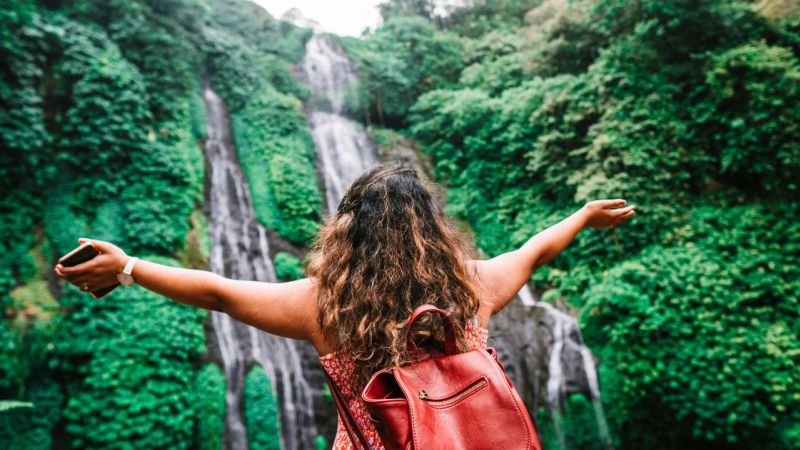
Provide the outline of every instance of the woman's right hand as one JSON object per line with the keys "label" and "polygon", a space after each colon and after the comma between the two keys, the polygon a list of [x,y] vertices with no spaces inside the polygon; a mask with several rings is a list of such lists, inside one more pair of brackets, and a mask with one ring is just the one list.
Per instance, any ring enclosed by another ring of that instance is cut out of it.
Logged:
{"label": "woman's right hand", "polygon": [[[80,288],[85,284],[87,291],[92,291],[118,283],[117,274],[123,270],[129,256],[120,248],[109,242],[91,239],[91,245],[100,253],[90,260],[71,267],[66,267],[60,264],[56,265],[54,269],[55,273],[61,278]],[[82,244],[89,239],[80,238],[78,242]]]}
{"label": "woman's right hand", "polygon": [[612,200],[599,200],[591,201],[584,205],[581,211],[584,216],[585,226],[593,228],[603,228],[614,227],[621,224],[634,215],[635,215],[635,205],[626,206],[626,200],[622,199],[614,199]]}

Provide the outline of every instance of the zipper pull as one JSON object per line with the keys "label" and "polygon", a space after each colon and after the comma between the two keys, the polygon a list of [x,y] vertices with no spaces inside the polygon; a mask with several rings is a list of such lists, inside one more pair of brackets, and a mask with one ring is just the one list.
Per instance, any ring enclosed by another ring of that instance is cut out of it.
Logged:
{"label": "zipper pull", "polygon": [[423,389],[421,389],[418,395],[421,400],[427,400],[430,398],[428,393]]}

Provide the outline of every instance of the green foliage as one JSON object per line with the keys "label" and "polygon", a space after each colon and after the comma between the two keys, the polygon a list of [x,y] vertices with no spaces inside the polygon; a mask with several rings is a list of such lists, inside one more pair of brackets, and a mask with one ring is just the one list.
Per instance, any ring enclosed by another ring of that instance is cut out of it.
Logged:
{"label": "green foliage", "polygon": [[[74,310],[64,327],[64,337],[58,345],[64,370],[77,371],[86,376],[70,387],[68,403],[64,414],[67,421],[66,430],[74,447],[112,448],[122,442],[134,442],[145,447],[188,448],[192,441],[197,404],[194,392],[194,360],[205,350],[202,323],[205,312],[175,302],[136,286],[131,288],[116,290],[100,303],[79,292],[69,306]],[[147,254],[146,259],[164,264],[177,265],[168,260]]]}
{"label": "green foliage", "polygon": [[591,401],[581,394],[572,394],[565,400],[562,411],[550,411],[545,408],[541,409],[536,422],[538,435],[543,449],[549,449],[592,450],[603,448],[598,430],[598,426],[594,407]]}
{"label": "green foliage", "polygon": [[11,450],[26,450],[30,448],[43,448],[37,438],[38,436],[32,419],[34,415],[31,402],[24,402],[4,400],[0,402],[0,442],[4,443],[4,448]]}
{"label": "green foliage", "polygon": [[[9,293],[12,303],[5,308],[9,333],[8,337],[14,342],[4,355],[14,368],[8,372],[13,375],[16,386],[25,386],[26,380],[30,380],[34,377],[42,375],[42,371],[47,367],[49,350],[53,345],[53,335],[55,331],[56,315],[59,311],[59,305],[48,290],[45,282],[37,277],[24,285],[18,286]],[[21,395],[25,389],[21,389],[16,395]]]}
{"label": "green foliage", "polygon": [[210,2],[213,12],[209,25],[203,31],[204,40],[203,45],[210,78],[215,89],[225,101],[230,111],[238,111],[263,87],[269,85],[281,92],[305,98],[307,91],[295,82],[291,74],[291,68],[304,54],[305,44],[312,34],[312,30],[300,28],[288,23],[278,21],[254,3],[243,0],[224,1],[214,0]]}
{"label": "green foliage", "polygon": [[4,393],[3,398],[9,398],[16,389],[16,382],[18,378],[17,371],[18,367],[15,363],[15,359],[9,356],[14,354],[18,346],[16,341],[8,329],[8,324],[4,321],[0,321],[0,353],[3,357],[0,361],[0,390]]}
{"label": "green foliage", "polygon": [[261,74],[251,69],[254,66],[260,66],[260,61],[254,49],[245,42],[243,38],[232,33],[227,30],[208,27],[204,32],[204,52],[207,59],[206,64],[214,88],[225,101],[230,111],[237,111],[242,108],[249,98],[262,85]]}
{"label": "green foliage", "polygon": [[515,86],[524,81],[523,65],[524,59],[520,50],[523,41],[517,34],[507,31],[494,31],[486,34],[479,39],[468,41],[465,46],[464,55],[466,64],[461,74],[459,82],[464,87],[480,89],[493,95],[499,94],[504,90]]}
{"label": "green foliage", "polygon": [[259,221],[293,242],[300,244],[306,244],[319,229],[322,202],[314,167],[314,145],[296,98],[280,93],[268,86],[252,97],[245,108],[233,115],[233,128],[238,155],[251,190],[255,211]]}
{"label": "green foliage", "polygon": [[[42,58],[42,32],[33,3],[29,1],[13,2],[3,1],[0,10],[0,56],[3,62],[0,72],[0,172],[0,235],[4,237],[0,242],[0,305],[4,308],[10,303],[9,292],[17,284],[26,282],[35,270],[34,263],[27,252],[36,240],[31,232],[35,227],[36,218],[43,201],[39,193],[46,184],[47,178],[46,171],[42,169],[51,154],[46,150],[50,137],[45,128],[43,102],[37,91],[43,74],[40,65]],[[0,357],[0,393],[8,392],[10,396],[14,367],[7,358]],[[16,346],[5,325],[0,325],[0,355],[5,355]]]}
{"label": "green foliage", "polygon": [[325,450],[329,448],[327,441],[324,436],[320,435],[318,435],[315,439],[315,450]]}
{"label": "green foliage", "polygon": [[52,379],[40,379],[32,387],[29,398],[33,405],[31,420],[31,424],[33,428],[31,441],[26,448],[33,450],[34,449],[49,450],[53,448],[54,440],[52,436],[53,429],[61,416],[64,397],[59,383]]}
{"label": "green foliage", "polygon": [[[224,398],[209,395],[198,401],[196,368],[205,344],[202,323],[205,313],[136,288],[119,288],[99,302],[52,275],[54,260],[74,248],[80,236],[109,240],[132,254],[173,265],[176,253],[187,266],[204,268],[210,253],[207,228],[200,209],[205,167],[200,141],[205,135],[205,108],[201,96],[202,80],[209,75],[234,108],[242,109],[252,94],[273,84],[277,90],[303,95],[290,76],[290,65],[299,58],[310,32],[276,21],[251,3],[194,0],[113,2],[82,0],[65,2],[4,2],[0,18],[0,54],[5,62],[0,70],[0,210],[0,234],[15,237],[0,241],[0,305],[6,315],[0,323],[0,396],[32,401],[34,414],[16,411],[19,448],[52,448],[54,426],[62,448],[115,448],[132,445],[151,448],[188,448],[196,445],[195,431],[203,429],[203,443],[220,444]],[[314,151],[296,101],[283,100],[291,104],[288,122],[296,140],[278,149],[291,155],[267,161],[280,183],[273,193],[281,219],[300,239],[315,230],[320,202],[313,173]],[[202,372],[219,395],[221,373]],[[245,6],[244,18],[220,16],[228,4],[227,13]],[[198,422],[201,404],[203,408],[205,422]],[[286,171],[302,174],[292,179]]]}
{"label": "green foliage", "polygon": [[305,244],[319,229],[322,202],[314,170],[315,150],[297,99],[307,97],[307,91],[296,83],[291,75],[291,66],[301,58],[311,31],[276,20],[255,4],[243,0],[227,1],[211,1],[213,13],[208,26],[204,29],[204,47],[211,83],[223,99],[232,115],[232,124],[238,155],[250,187],[257,217],[264,224],[294,243]]}
{"label": "green foliage", "polygon": [[275,270],[276,274],[279,279],[288,281],[301,279],[305,277],[305,273],[301,261],[293,255],[283,252],[279,252],[275,255],[274,262]]}
{"label": "green foliage", "polygon": [[255,3],[243,0],[210,0],[214,13],[211,18],[212,24],[219,28],[225,29],[245,40],[248,44],[256,48],[259,52],[273,55],[290,64],[298,62],[305,53],[305,44],[314,32],[310,29],[301,28],[287,22],[276,20],[265,10]]}
{"label": "green foliage", "polygon": [[731,182],[757,192],[795,194],[800,188],[800,148],[798,124],[800,119],[800,63],[790,49],[766,45],[762,42],[750,44],[716,53],[709,59],[706,77],[709,101],[699,104],[696,125],[710,135],[709,147],[718,150],[719,171]]}
{"label": "green foliage", "polygon": [[280,450],[280,423],[277,399],[273,393],[271,382],[264,372],[263,368],[256,366],[250,370],[245,379],[244,394],[244,412],[246,421],[247,435],[249,448],[255,450]]}
{"label": "green foliage", "polygon": [[599,30],[590,13],[590,2],[583,0],[574,1],[558,0],[546,0],[525,15],[527,26],[523,29],[528,38],[525,43],[526,53],[523,58],[526,71],[531,74],[543,76],[551,76],[567,73],[575,74],[585,71],[596,57],[599,48],[608,43],[605,34]]}
{"label": "green foliage", "polygon": [[420,17],[400,17],[386,22],[368,41],[343,40],[345,47],[358,63],[362,72],[361,83],[363,106],[352,111],[356,115],[363,113],[368,123],[374,116],[380,124],[406,125],[406,116],[415,99],[423,92],[430,89],[449,85],[457,78],[463,64],[461,55],[462,47],[457,37],[449,33],[437,31],[432,24]]}
{"label": "green foliage", "polygon": [[201,450],[221,450],[224,431],[226,403],[226,384],[225,375],[219,367],[213,364],[207,364],[196,374],[196,394],[198,403],[197,408],[197,424],[196,445]]}
{"label": "green foliage", "polygon": [[131,164],[133,155],[145,152],[148,144],[146,127],[151,118],[143,100],[145,89],[138,70],[123,59],[118,49],[111,47],[107,49],[96,49],[101,53],[84,68],[86,74],[71,88],[75,99],[65,113],[57,145],[64,150],[57,155],[64,166],[78,177],[76,197],[79,203],[88,209],[96,206],[105,199],[114,195],[122,186],[124,180],[116,176]]}
{"label": "green foliage", "polygon": [[[585,293],[586,303],[583,318],[588,343],[596,345],[604,362],[602,374],[607,384],[605,402],[618,424],[627,448],[687,448],[699,442],[717,442],[744,448],[790,448],[795,443],[800,397],[798,370],[800,359],[799,269],[793,259],[800,247],[800,230],[794,218],[798,212],[796,205],[779,204],[780,214],[771,213],[772,206],[752,205],[735,207],[725,211],[712,207],[697,208],[685,231],[688,244],[674,247],[653,246],[636,258],[619,264],[604,274],[601,282]],[[650,429],[647,435],[633,430]]]}
{"label": "green foliage", "polygon": [[[526,15],[528,24],[514,30],[462,31],[468,38],[459,84],[423,92],[411,108],[409,131],[432,157],[437,178],[448,187],[448,212],[468,221],[481,248],[490,256],[515,248],[589,199],[622,197],[637,205],[637,217],[621,229],[583,231],[564,254],[534,275],[534,283],[583,311],[586,338],[603,361],[600,367],[605,403],[620,448],[790,448],[797,445],[795,376],[790,373],[799,364],[796,263],[789,255],[797,254],[797,178],[797,41],[785,23],[767,22],[744,2],[666,2],[636,1],[544,2]],[[565,432],[576,437],[570,448],[587,448],[588,425],[581,412],[567,411],[561,419]]]}
{"label": "green foliage", "polygon": [[211,251],[211,244],[207,220],[203,212],[196,208],[191,214],[189,218],[191,227],[186,238],[186,243],[179,253],[179,258],[181,265],[185,267],[204,270],[208,268]]}

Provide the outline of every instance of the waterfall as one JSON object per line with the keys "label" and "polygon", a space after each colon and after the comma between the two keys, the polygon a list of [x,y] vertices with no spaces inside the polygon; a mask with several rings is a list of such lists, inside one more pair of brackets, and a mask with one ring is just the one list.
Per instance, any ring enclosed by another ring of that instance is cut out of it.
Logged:
{"label": "waterfall", "polygon": [[565,449],[566,445],[561,426],[561,403],[569,391],[567,373],[564,361],[576,358],[565,357],[565,352],[577,352],[580,369],[588,387],[589,394],[593,404],[599,437],[604,448],[608,449],[612,448],[611,439],[601,401],[594,357],[589,349],[584,344],[576,319],[562,311],[555,308],[552,304],[540,301],[535,298],[527,283],[517,295],[525,306],[542,309],[552,323],[552,342],[547,362],[548,376],[546,387],[546,400],[554,421],[554,429],[561,449]]}
{"label": "waterfall", "polygon": [[[255,364],[262,367],[271,381],[273,390],[280,404],[281,445],[284,450],[313,449],[317,430],[314,420],[314,408],[311,388],[300,356],[308,351],[302,347],[310,344],[272,335],[237,321],[224,313],[212,311],[211,323],[220,354],[227,382],[224,448],[228,450],[244,450],[248,448],[243,412],[242,392],[246,371]],[[211,244],[210,271],[231,279],[275,282],[276,278],[265,229],[256,220],[249,189],[239,164],[231,136],[229,118],[224,104],[207,83],[203,92],[207,110],[207,138],[204,148],[210,172],[206,188]]]}
{"label": "waterfall", "polygon": [[374,149],[362,127],[345,116],[346,98],[349,86],[357,79],[357,68],[344,52],[333,40],[330,35],[315,33],[307,43],[305,55],[296,68],[296,77],[311,89],[314,98],[307,113],[307,118],[316,148],[325,188],[327,209],[330,213],[335,211],[344,193],[351,182],[377,160]]}

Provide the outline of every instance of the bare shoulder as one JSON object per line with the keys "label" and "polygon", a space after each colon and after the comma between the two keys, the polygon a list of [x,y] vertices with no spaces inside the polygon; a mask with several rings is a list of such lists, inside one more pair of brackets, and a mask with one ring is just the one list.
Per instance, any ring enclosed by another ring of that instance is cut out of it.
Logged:
{"label": "bare shoulder", "polygon": [[488,279],[484,265],[484,261],[478,260],[467,260],[467,266],[468,272],[472,275],[474,284],[479,300],[479,307],[477,315],[480,327],[488,328],[488,324],[489,320],[496,311],[496,300],[491,287],[491,280]]}
{"label": "bare shoulder", "polygon": [[313,278],[305,278],[298,281],[303,283],[301,293],[303,297],[301,301],[306,310],[305,314],[307,322],[307,339],[314,347],[320,355],[329,353],[331,349],[324,339],[322,331],[318,321],[318,311],[319,305],[317,296],[318,290],[317,284]]}
{"label": "bare shoulder", "polygon": [[481,310],[489,317],[501,311],[508,303],[514,299],[519,291],[528,281],[532,272],[523,255],[518,251],[511,251],[486,260],[471,260],[467,262],[470,272],[474,274],[476,288],[481,302]]}

